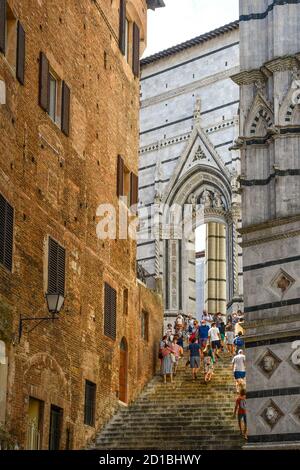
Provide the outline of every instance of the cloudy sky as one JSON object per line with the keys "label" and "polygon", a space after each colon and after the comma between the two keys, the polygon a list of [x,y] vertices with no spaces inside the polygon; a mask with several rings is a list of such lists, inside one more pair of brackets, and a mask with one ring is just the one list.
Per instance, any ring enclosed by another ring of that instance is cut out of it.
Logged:
{"label": "cloudy sky", "polygon": [[187,40],[225,24],[238,19],[238,8],[239,0],[165,0],[166,7],[159,9],[154,12],[148,10],[148,46],[145,52],[144,57]]}

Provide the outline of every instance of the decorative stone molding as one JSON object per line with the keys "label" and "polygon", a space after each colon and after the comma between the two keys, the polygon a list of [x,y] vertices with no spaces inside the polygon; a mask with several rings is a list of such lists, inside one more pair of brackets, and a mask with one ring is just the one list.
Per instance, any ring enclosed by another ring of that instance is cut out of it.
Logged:
{"label": "decorative stone molding", "polygon": [[272,291],[282,298],[292,286],[295,282],[295,279],[294,279],[281,268],[276,274],[273,278],[271,282],[271,287]]}
{"label": "decorative stone molding", "polygon": [[267,351],[265,351],[262,357],[260,357],[256,365],[257,365],[258,369],[263,373],[263,375],[270,379],[282,361],[282,360],[277,357],[269,348]]}
{"label": "decorative stone molding", "polygon": [[[249,247],[255,245],[268,243],[271,241],[290,238],[300,236],[300,230],[295,230],[297,231],[292,231],[285,233],[277,234],[272,236],[259,238],[251,240],[252,241],[245,241],[241,243],[240,244],[241,247]],[[243,229],[243,233],[245,234],[247,233],[247,229]]]}
{"label": "decorative stone molding", "polygon": [[196,151],[195,155],[193,159],[193,162],[200,160],[202,160],[206,158],[206,157],[203,150],[202,150],[201,146],[199,146],[197,151]]}
{"label": "decorative stone molding", "polygon": [[293,342],[292,347],[293,351],[289,358],[289,363],[293,368],[299,372],[300,372],[300,341],[298,340],[297,342],[297,340]]}
{"label": "decorative stone molding", "polygon": [[231,78],[231,76],[239,71],[239,67],[235,67],[224,71],[220,72],[211,76],[198,80],[188,84],[181,87],[176,88],[147,99],[141,101],[141,107],[142,109],[174,98],[183,94],[190,93],[194,91],[225,79],[227,78]]}
{"label": "decorative stone molding", "polygon": [[284,415],[284,414],[279,407],[275,403],[273,400],[269,400],[264,407],[263,411],[260,415],[265,423],[269,426],[271,430],[277,425],[280,420]]}
{"label": "decorative stone molding", "polygon": [[263,74],[261,70],[257,69],[255,70],[247,71],[243,71],[239,73],[232,75],[231,78],[234,82],[240,86],[243,85],[248,85],[258,81],[265,81],[266,79],[265,75]]}
{"label": "decorative stone molding", "polygon": [[298,404],[293,413],[293,414],[300,423],[300,404]]}
{"label": "decorative stone molding", "polygon": [[[244,130],[244,135],[248,137],[260,136],[264,136],[268,134],[268,129],[272,127],[274,122],[274,117],[273,110],[271,104],[267,100],[262,91],[261,86],[258,90],[248,113],[248,115],[245,121]],[[261,128],[261,123],[263,124],[263,128]]]}
{"label": "decorative stone molding", "polygon": [[273,73],[278,72],[289,70],[293,70],[295,67],[299,67],[299,63],[296,57],[297,56],[284,56],[286,57],[282,57],[274,59],[265,63],[264,66],[265,67]]}

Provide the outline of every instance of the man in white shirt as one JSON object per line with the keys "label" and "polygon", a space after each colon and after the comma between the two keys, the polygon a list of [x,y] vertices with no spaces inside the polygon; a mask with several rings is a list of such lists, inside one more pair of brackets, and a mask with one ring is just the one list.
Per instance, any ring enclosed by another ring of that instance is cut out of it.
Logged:
{"label": "man in white shirt", "polygon": [[246,358],[244,354],[243,350],[239,350],[237,355],[233,358],[232,362],[232,366],[234,374],[234,377],[236,381],[236,386],[238,392],[239,390],[240,385],[241,385],[245,386],[246,366]]}
{"label": "man in white shirt", "polygon": [[206,312],[206,310],[203,310],[202,319],[201,317],[202,322],[204,319],[208,325],[209,326],[211,327],[211,324],[213,320],[211,315]]}
{"label": "man in white shirt", "polygon": [[219,329],[216,327],[216,323],[214,321],[208,333],[208,336],[209,340],[213,353],[215,354],[216,358],[219,358],[219,355],[218,350],[222,349],[221,348],[221,337]]}

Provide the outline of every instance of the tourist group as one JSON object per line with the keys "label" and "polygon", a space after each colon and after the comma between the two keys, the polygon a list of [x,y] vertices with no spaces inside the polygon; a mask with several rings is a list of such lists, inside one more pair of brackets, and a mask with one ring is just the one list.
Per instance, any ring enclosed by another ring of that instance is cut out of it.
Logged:
{"label": "tourist group", "polygon": [[246,402],[246,360],[244,350],[244,319],[243,314],[240,310],[225,318],[220,312],[212,316],[204,310],[200,322],[190,314],[177,316],[174,324],[169,323],[160,344],[159,351],[159,358],[161,362],[161,373],[165,384],[169,375],[171,384],[177,372],[179,361],[183,358],[185,350],[189,356],[186,364],[191,368],[192,380],[197,380],[199,371],[202,363],[204,383],[207,384],[212,380],[215,373],[215,364],[222,359],[223,351],[232,357],[232,368],[238,395],[234,412],[238,417],[239,426],[242,435],[247,439]]}

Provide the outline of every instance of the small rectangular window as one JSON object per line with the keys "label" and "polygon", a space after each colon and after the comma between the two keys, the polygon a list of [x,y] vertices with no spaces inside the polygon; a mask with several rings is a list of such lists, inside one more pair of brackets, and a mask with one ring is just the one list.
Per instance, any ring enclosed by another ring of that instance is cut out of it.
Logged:
{"label": "small rectangular window", "polygon": [[85,396],[84,417],[84,424],[88,425],[93,427],[95,424],[95,415],[96,393],[96,384],[93,383],[87,380],[85,382]]}
{"label": "small rectangular window", "polygon": [[12,11],[7,4],[7,10],[6,33],[6,57],[8,62],[14,71],[16,68],[16,62],[17,40],[17,21]]}
{"label": "small rectangular window", "polygon": [[56,120],[56,116],[57,96],[57,81],[54,76],[50,73],[49,76],[49,114],[51,118],[55,123]]}
{"label": "small rectangular window", "polygon": [[62,107],[62,82],[50,67],[49,76],[49,111],[48,113],[52,120],[60,127],[61,123]]}

